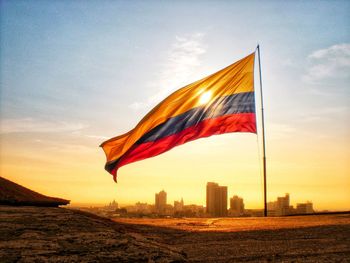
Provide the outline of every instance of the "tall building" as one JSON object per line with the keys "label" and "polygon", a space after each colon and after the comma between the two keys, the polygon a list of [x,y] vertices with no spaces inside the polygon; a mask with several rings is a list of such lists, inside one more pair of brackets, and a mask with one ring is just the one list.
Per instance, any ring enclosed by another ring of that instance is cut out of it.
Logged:
{"label": "tall building", "polygon": [[216,183],[212,182],[208,182],[207,184],[206,191],[206,211],[209,215],[219,217],[223,216],[227,216],[227,186],[220,186]]}
{"label": "tall building", "polygon": [[284,197],[279,197],[277,198],[276,209],[276,215],[286,215],[290,214],[290,198],[288,193],[286,193]]}
{"label": "tall building", "polygon": [[240,216],[244,214],[244,205],[243,198],[241,198],[236,195],[234,195],[230,200],[230,214],[234,216]]}
{"label": "tall building", "polygon": [[215,189],[220,186],[216,183],[212,182],[208,182],[206,188],[206,212],[211,215],[214,215],[215,207]]}
{"label": "tall building", "polygon": [[272,202],[268,202],[268,215],[273,216],[281,216],[288,215],[294,213],[293,205],[292,207],[290,204],[290,197],[288,193],[286,193],[284,197],[278,197],[276,201]]}
{"label": "tall building", "polygon": [[215,216],[221,217],[222,216],[227,216],[227,209],[228,199],[227,190],[227,186],[219,186],[219,187],[215,189],[215,196],[216,200],[215,205]]}
{"label": "tall building", "polygon": [[157,213],[161,214],[165,214],[167,199],[167,194],[164,190],[160,191],[160,192],[155,194],[155,209]]}

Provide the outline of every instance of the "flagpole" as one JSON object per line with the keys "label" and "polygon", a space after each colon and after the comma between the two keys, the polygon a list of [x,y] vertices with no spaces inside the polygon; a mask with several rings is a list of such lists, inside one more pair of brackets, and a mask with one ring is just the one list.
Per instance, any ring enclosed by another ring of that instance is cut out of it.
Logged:
{"label": "flagpole", "polygon": [[263,171],[264,191],[264,217],[267,217],[267,195],[266,176],[266,160],[265,141],[265,135],[264,116],[263,96],[262,87],[262,80],[261,67],[260,50],[259,43],[257,46],[258,53],[259,69],[260,90],[261,106],[262,128],[262,134],[263,154]]}

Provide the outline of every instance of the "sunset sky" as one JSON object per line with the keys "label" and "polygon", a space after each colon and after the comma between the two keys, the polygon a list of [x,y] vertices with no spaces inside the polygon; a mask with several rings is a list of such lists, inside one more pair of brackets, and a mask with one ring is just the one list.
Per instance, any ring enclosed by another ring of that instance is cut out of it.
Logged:
{"label": "sunset sky", "polygon": [[[292,204],[313,200],[315,210],[350,210],[350,1],[344,1],[195,1],[1,1],[0,76],[1,85],[0,108],[1,118],[0,175],[39,192],[72,200],[72,204],[88,203],[104,204],[114,199],[121,204],[132,204],[138,201],[154,204],[154,193],[164,189],[168,194],[168,204],[183,198],[185,203],[205,204],[205,187],[207,182],[212,181],[228,186],[229,197],[238,195],[244,198],[246,208],[263,208],[262,178],[258,136],[254,134],[232,133],[198,140],[181,146],[159,156],[122,167],[119,171],[117,185],[104,169],[105,156],[99,144],[109,138],[125,133],[134,127],[147,112],[173,91],[212,73],[254,52],[258,42],[261,47],[265,112],[268,190],[268,201],[290,192]],[[259,87],[256,67],[256,89]]]}

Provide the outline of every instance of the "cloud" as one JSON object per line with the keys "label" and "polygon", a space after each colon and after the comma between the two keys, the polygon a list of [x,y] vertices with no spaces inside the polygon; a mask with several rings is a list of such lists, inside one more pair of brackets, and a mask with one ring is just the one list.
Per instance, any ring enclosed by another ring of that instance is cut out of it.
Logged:
{"label": "cloud", "polygon": [[343,44],[334,45],[324,49],[317,50],[311,53],[308,57],[308,64],[309,62],[307,73],[304,75],[303,80],[309,83],[321,83],[328,80],[341,79],[350,79],[350,44],[345,43]]}
{"label": "cloud", "polygon": [[16,119],[5,119],[1,120],[0,125],[0,134],[15,133],[21,133],[38,132],[42,133],[67,132],[77,131],[88,127],[87,125],[80,123],[75,123],[60,121],[47,121],[39,120],[31,118],[20,118]]}
{"label": "cloud", "polygon": [[155,86],[159,90],[145,101],[137,102],[132,103],[129,107],[135,110],[148,107],[148,106],[153,105],[159,102],[171,93],[171,91],[175,90],[189,83],[190,77],[195,71],[196,68],[201,65],[200,56],[206,52],[206,49],[202,41],[204,34],[200,33],[196,33],[192,35],[183,37],[176,36],[175,42],[171,47],[166,61],[163,66],[163,70],[159,75],[159,79],[151,84],[151,86]]}

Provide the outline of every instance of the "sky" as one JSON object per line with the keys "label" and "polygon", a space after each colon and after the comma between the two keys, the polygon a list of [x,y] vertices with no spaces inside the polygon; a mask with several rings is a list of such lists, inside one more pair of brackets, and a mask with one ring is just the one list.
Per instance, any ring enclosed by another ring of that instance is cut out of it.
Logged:
{"label": "sky", "polygon": [[[107,139],[125,133],[134,127],[148,111],[173,91],[212,73],[254,52],[256,45],[260,44],[265,115],[268,201],[289,192],[292,205],[311,200],[316,210],[350,210],[350,1],[98,1],[40,1],[1,1],[0,46],[0,141],[0,171],[2,176],[39,192],[72,200],[72,204],[105,204],[114,199],[124,205],[139,202],[154,203],[154,194],[164,189],[168,194],[168,204],[183,197],[185,204],[205,204],[205,188],[208,181],[228,186],[229,197],[236,195],[243,196],[246,208],[263,208],[261,152],[261,134],[233,133],[198,140],[178,147],[159,156],[124,166],[118,171],[118,183],[104,170],[105,156],[99,145]],[[255,88],[259,87],[257,66],[255,72]]]}

